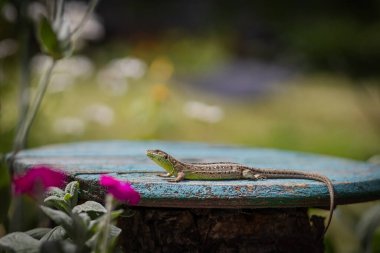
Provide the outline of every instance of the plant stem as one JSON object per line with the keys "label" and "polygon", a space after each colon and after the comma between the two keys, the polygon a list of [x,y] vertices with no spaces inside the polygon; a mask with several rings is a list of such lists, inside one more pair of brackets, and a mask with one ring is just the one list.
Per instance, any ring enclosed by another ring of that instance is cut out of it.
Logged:
{"label": "plant stem", "polygon": [[59,30],[60,30],[63,22],[64,3],[64,0],[57,0],[55,4],[55,14],[54,19],[53,19],[55,24],[57,25],[56,29]]}
{"label": "plant stem", "polygon": [[105,202],[105,206],[107,211],[102,222],[102,235],[100,239],[100,243],[99,247],[100,251],[98,252],[105,253],[109,251],[110,244],[109,246],[109,235],[111,219],[111,215],[113,208],[113,197],[111,194],[107,194],[106,197]]}
{"label": "plant stem", "polygon": [[26,116],[17,132],[15,139],[13,152],[11,158],[11,162],[13,162],[13,159],[18,152],[22,147],[24,143],[29,132],[31,126],[34,120],[43,98],[51,78],[52,72],[55,66],[56,62],[54,59],[48,67],[47,67],[46,71],[42,76],[38,85],[37,92],[35,98],[32,103],[32,104],[27,113]]}
{"label": "plant stem", "polygon": [[[20,23],[21,31],[19,34],[21,43],[20,62],[20,87],[19,110],[19,121],[17,127],[18,131],[20,129],[25,118],[29,107],[30,99],[30,70],[29,66],[30,60],[30,46],[29,48],[30,40],[30,25],[27,19],[27,6],[28,2],[24,1],[21,1],[20,6]],[[25,142],[20,143],[20,148],[24,148]]]}
{"label": "plant stem", "polygon": [[86,11],[86,12],[83,17],[79,23],[73,30],[70,35],[73,41],[75,41],[80,33],[80,32],[83,27],[85,23],[93,12],[99,0],[91,0]]}
{"label": "plant stem", "polygon": [[[9,159],[9,163],[12,170],[14,159],[18,152],[25,146],[24,144],[26,141],[29,131],[34,120],[48,85],[50,81],[52,72],[57,61],[53,59],[52,63],[49,66],[46,71],[41,78],[37,89],[37,93],[31,105],[28,109],[26,113],[25,118],[21,121],[18,129],[16,135],[13,146],[13,151]],[[49,14],[50,19],[54,22],[58,22],[62,23],[62,19],[64,8],[64,0],[60,0],[50,1],[46,0],[46,5],[48,6]],[[70,35],[71,40],[75,40],[78,35],[79,35],[80,31],[94,10],[99,0],[91,0],[85,13],[83,17],[77,26]],[[58,24],[59,26],[62,24]]]}

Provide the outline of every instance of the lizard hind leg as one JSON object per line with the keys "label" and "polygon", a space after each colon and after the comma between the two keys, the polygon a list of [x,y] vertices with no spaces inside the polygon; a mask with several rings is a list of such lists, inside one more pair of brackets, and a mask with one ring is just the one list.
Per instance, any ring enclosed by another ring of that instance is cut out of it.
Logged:
{"label": "lizard hind leg", "polygon": [[252,170],[248,169],[246,169],[242,171],[242,174],[243,178],[248,179],[258,180],[262,180],[266,178],[264,175],[256,173]]}
{"label": "lizard hind leg", "polygon": [[166,181],[170,182],[174,182],[176,183],[181,181],[185,178],[185,174],[184,172],[180,172],[176,175],[178,176],[174,179],[169,179]]}

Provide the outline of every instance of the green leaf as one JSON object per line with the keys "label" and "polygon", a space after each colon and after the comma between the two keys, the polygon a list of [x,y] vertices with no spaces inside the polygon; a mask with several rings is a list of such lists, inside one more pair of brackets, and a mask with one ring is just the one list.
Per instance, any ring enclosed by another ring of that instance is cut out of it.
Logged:
{"label": "green leaf", "polygon": [[86,201],[86,202],[80,205],[75,206],[72,211],[74,213],[81,213],[85,212],[86,213],[93,219],[97,218],[98,217],[107,212],[107,211],[104,206],[97,202],[93,201]]}
{"label": "green leaf", "polygon": [[[110,245],[114,245],[117,238],[123,230],[118,227],[113,225],[110,225],[110,228],[109,233],[107,236],[111,242]],[[90,247],[95,248],[99,242],[99,237],[103,236],[101,235],[103,231],[102,231],[96,226],[95,225],[94,230],[97,230],[90,239],[87,240],[86,245],[88,245]],[[99,222],[97,222],[97,225],[99,225]]]}
{"label": "green leaf", "polygon": [[34,228],[36,229],[32,229],[25,232],[27,234],[31,236],[36,239],[40,239],[45,235],[53,229],[50,228]]}
{"label": "green leaf", "polygon": [[40,242],[29,235],[25,233],[20,232],[16,232],[7,235],[1,238],[0,239],[0,249],[14,251],[18,253],[34,253],[39,251],[40,243]]}
{"label": "green leaf", "polygon": [[46,241],[57,240],[61,240],[67,237],[67,234],[65,230],[62,226],[57,226],[55,227],[48,232],[50,233],[45,234],[41,239],[40,241],[42,242]]}
{"label": "green leaf", "polygon": [[70,203],[71,201],[71,208],[72,208],[77,205],[78,200],[79,188],[79,182],[77,181],[73,181],[66,185],[65,192],[70,194],[71,196]]}
{"label": "green leaf", "polygon": [[113,238],[115,238],[119,236],[122,231],[123,230],[118,227],[114,225],[111,225],[110,228],[110,236]]}
{"label": "green leaf", "polygon": [[[45,241],[42,245],[40,251],[40,253],[53,253],[51,252],[58,253],[74,253],[79,252],[77,249],[76,245],[68,241]],[[82,252],[90,252],[88,251],[79,251]]]}
{"label": "green leaf", "polygon": [[63,57],[63,55],[60,49],[59,43],[57,35],[53,29],[51,24],[49,20],[45,17],[41,17],[40,22],[38,28],[38,36],[40,43],[41,49],[45,52],[51,56],[56,59],[59,59]]}
{"label": "green leaf", "polygon": [[68,183],[65,188],[65,192],[68,193],[72,194],[70,195],[74,195],[78,194],[79,190],[79,182],[77,181],[73,181],[69,183]]}
{"label": "green leaf", "polygon": [[98,226],[101,221],[101,218],[99,218],[95,220],[91,220],[88,226],[88,229],[92,231],[93,232],[95,232],[96,231]]}
{"label": "green leaf", "polygon": [[86,224],[86,229],[90,223],[91,219],[87,213],[82,213],[76,214],[78,213],[72,213],[72,217],[74,217],[78,216],[82,221],[85,226]]}
{"label": "green leaf", "polygon": [[92,235],[91,231],[88,228],[91,220],[90,220],[89,216],[85,213],[78,214],[76,213],[72,213],[73,227],[73,228],[69,235],[70,237],[78,247],[80,245],[85,245],[85,243]]}
{"label": "green leaf", "polygon": [[51,208],[44,206],[40,206],[41,210],[51,219],[58,225],[61,225],[67,231],[71,229],[72,227],[72,220],[70,216],[69,216],[64,212],[59,210],[55,210]]}
{"label": "green leaf", "polygon": [[42,16],[39,23],[38,28],[38,37],[42,51],[43,51],[55,59],[60,59],[72,53],[72,49],[71,43],[69,37],[65,38],[59,39],[58,34],[53,28],[52,24],[50,22],[46,17]]}
{"label": "green leaf", "polygon": [[86,241],[86,245],[89,247],[94,249],[95,248],[96,248],[97,243],[99,239],[100,234],[99,233],[95,233],[91,238]]}
{"label": "green leaf", "polygon": [[111,220],[115,220],[117,218],[122,214],[123,214],[124,210],[122,209],[118,209],[120,210],[115,210],[111,212]]}
{"label": "green leaf", "polygon": [[64,195],[63,199],[67,204],[71,206],[71,200],[73,196],[69,193],[65,193],[65,197]]}
{"label": "green leaf", "polygon": [[67,213],[69,213],[70,208],[69,208],[67,203],[63,198],[52,195],[54,196],[50,196],[44,199],[44,202],[47,206],[56,208],[57,209],[63,211]]}
{"label": "green leaf", "polygon": [[73,208],[73,212],[78,212],[76,213],[85,212],[95,212],[102,213],[102,214],[107,212],[106,208],[104,206],[97,202],[93,201],[86,201],[86,202],[80,205],[78,205]]}

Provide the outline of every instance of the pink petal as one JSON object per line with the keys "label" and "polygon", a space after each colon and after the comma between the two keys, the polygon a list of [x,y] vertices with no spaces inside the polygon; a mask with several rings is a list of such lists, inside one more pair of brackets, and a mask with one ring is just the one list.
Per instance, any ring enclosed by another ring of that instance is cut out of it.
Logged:
{"label": "pink petal", "polygon": [[27,174],[23,177],[18,177],[13,179],[13,185],[14,191],[16,194],[20,194],[32,192],[34,187],[34,184],[32,180],[30,180],[30,178]]}
{"label": "pink petal", "polygon": [[53,186],[58,187],[62,187],[66,179],[66,175],[62,172],[51,168],[46,166],[35,166],[30,169],[26,171],[24,175],[13,177],[13,189],[16,194],[27,194],[33,196],[38,193],[38,189],[44,191],[48,188]]}
{"label": "pink petal", "polygon": [[113,195],[114,197],[120,201],[124,202],[128,202],[129,204],[133,205],[137,204],[140,200],[140,194],[136,191],[134,189],[129,182],[122,181],[110,176],[106,175],[102,175],[100,178],[100,185],[107,187],[109,193]]}
{"label": "pink petal", "polygon": [[120,181],[111,176],[107,175],[102,175],[100,178],[100,185],[104,186],[105,187],[113,186],[119,184]]}

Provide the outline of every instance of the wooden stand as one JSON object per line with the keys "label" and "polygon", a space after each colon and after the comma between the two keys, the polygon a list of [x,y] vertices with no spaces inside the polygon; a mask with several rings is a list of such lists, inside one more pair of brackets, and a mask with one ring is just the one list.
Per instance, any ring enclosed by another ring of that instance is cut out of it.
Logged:
{"label": "wooden stand", "polygon": [[146,149],[162,149],[185,161],[194,162],[231,161],[259,168],[288,169],[320,173],[330,178],[334,185],[335,203],[340,205],[380,199],[380,166],[346,159],[294,152],[266,149],[253,149],[219,146],[211,146],[207,144],[164,142],[152,142],[107,141],[99,142],[76,143],[50,146],[20,152],[15,159],[15,172],[22,172],[37,164],[44,164],[63,170],[80,183],[82,200],[104,201],[105,191],[99,185],[99,174],[108,173],[121,180],[128,180],[142,197],[138,207],[133,207],[134,215],[120,219],[122,230],[121,242],[126,252],[293,252],[323,252],[323,217],[307,217],[307,207],[329,207],[329,192],[323,183],[308,180],[276,179],[255,181],[243,180],[219,181],[185,181],[178,183],[170,183],[157,176],[163,170],[148,159],[145,154]]}

